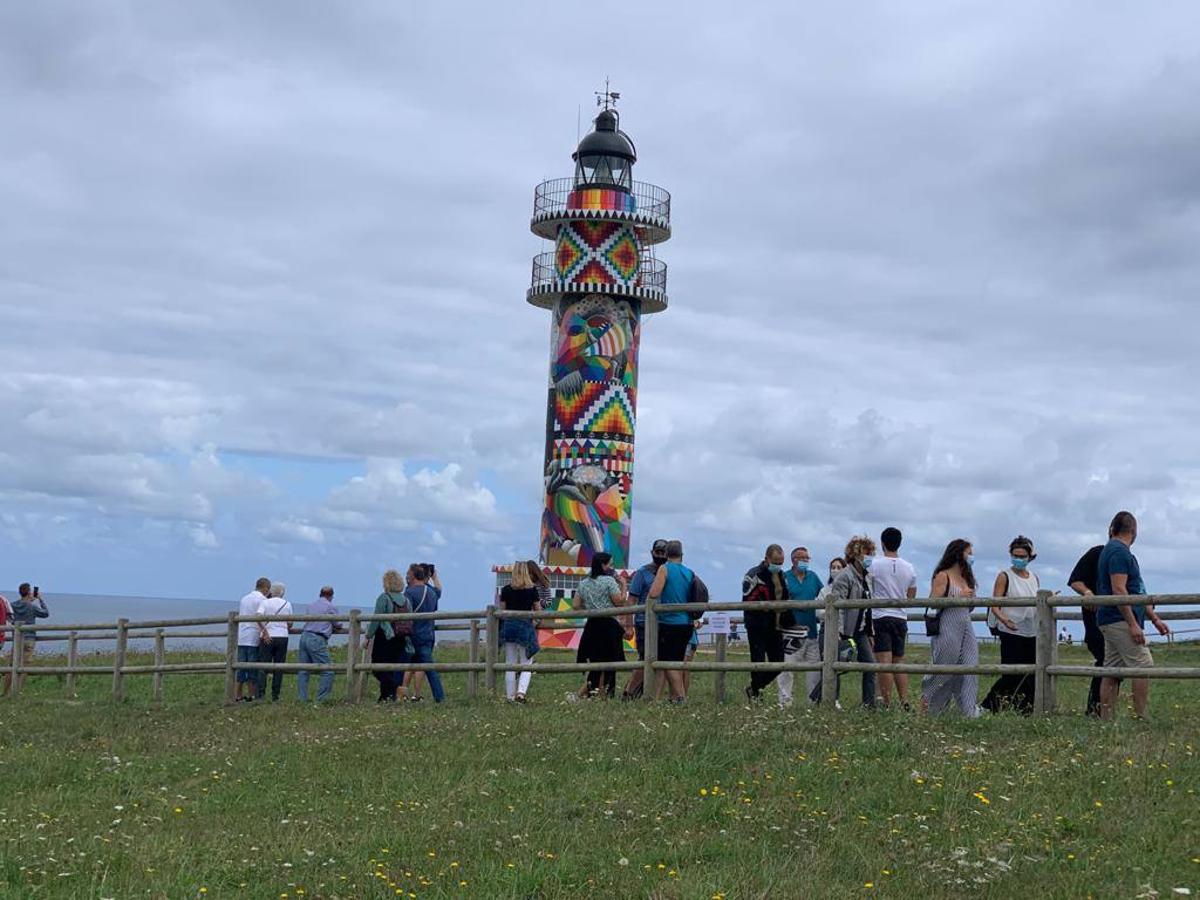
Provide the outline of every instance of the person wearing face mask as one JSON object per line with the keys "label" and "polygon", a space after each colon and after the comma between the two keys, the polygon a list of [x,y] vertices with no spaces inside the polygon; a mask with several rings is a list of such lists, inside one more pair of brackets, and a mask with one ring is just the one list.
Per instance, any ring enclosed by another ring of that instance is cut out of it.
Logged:
{"label": "person wearing face mask", "polygon": [[[847,543],[844,554],[847,565],[834,581],[829,592],[837,600],[859,600],[872,598],[870,572],[876,550],[874,542],[868,536],[855,536]],[[874,633],[872,611],[868,609],[843,609],[839,617],[839,639],[851,645],[850,659],[861,663],[874,663],[873,642]],[[876,697],[876,680],[874,672],[864,672],[862,679],[862,704],[869,708],[874,708]]]}
{"label": "person wearing face mask", "polygon": [[[931,644],[931,662],[936,665],[978,666],[978,646],[971,621],[971,607],[942,608],[933,614],[926,612],[926,628]],[[973,548],[968,540],[956,539],[949,543],[935,569],[929,597],[935,598],[975,597],[976,581],[973,569]],[[946,712],[953,701],[967,718],[979,717],[977,675],[927,674],[922,680],[922,704],[925,710],[935,715]]]}
{"label": "person wearing face mask", "polygon": [[[790,598],[784,575],[784,551],[778,543],[767,546],[763,561],[744,575],[742,589],[742,603],[785,601]],[[752,662],[782,662],[784,657],[782,638],[779,628],[779,613],[775,611],[744,612],[744,620]],[[762,689],[776,679],[779,673],[754,671],[745,692],[748,699],[759,700]]]}
{"label": "person wearing face mask", "polygon": [[[667,561],[666,552],[668,542],[664,539],[658,539],[653,542],[651,550],[651,561],[638,569],[631,578],[628,590],[630,605],[644,605],[658,569]],[[636,669],[632,673],[621,695],[621,700],[633,700],[643,695],[643,669]],[[645,648],[645,613],[639,613],[634,615],[634,630],[636,647],[639,660],[644,660]]]}
{"label": "person wearing face mask", "polygon": [[[1034,664],[1036,660],[1036,606],[1025,607],[989,607],[988,625],[999,638],[1002,664]],[[1030,563],[1036,558],[1031,540],[1024,536],[1018,536],[1009,544],[1010,567],[998,573],[993,590],[993,597],[1035,598],[1040,586],[1038,577],[1029,570]],[[1028,716],[1032,714],[1034,701],[1034,679],[1032,675],[1018,675],[1006,674],[997,679],[982,703],[982,707],[994,713],[1012,710]]]}
{"label": "person wearing face mask", "polygon": [[[784,651],[784,661],[788,663],[820,663],[820,644],[815,610],[792,610],[781,616],[781,638]],[[819,576],[809,568],[812,559],[806,547],[797,547],[791,553],[792,567],[784,574],[790,600],[804,601],[816,599],[823,589],[823,584]],[[777,681],[780,707],[785,708],[791,705],[794,673],[785,671],[780,673]],[[805,672],[806,693],[810,694],[820,681],[820,671]]]}

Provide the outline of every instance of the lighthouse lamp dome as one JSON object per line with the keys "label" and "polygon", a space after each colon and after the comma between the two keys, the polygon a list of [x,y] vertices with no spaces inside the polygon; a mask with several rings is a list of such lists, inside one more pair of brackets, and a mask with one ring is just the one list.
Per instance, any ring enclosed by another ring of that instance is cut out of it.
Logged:
{"label": "lighthouse lamp dome", "polygon": [[631,140],[619,127],[617,112],[613,109],[604,109],[595,119],[595,129],[582,139],[572,157],[576,161],[575,178],[575,188],[592,186],[618,189],[627,191],[632,188],[632,166],[636,159],[636,150]]}

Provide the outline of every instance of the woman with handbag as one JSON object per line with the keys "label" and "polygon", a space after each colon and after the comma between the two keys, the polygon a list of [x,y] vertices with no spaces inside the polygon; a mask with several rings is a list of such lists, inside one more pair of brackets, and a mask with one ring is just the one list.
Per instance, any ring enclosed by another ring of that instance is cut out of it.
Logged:
{"label": "woman with handbag", "polygon": [[[372,620],[367,627],[365,651],[373,664],[403,664],[409,662],[411,651],[412,620]],[[411,612],[405,593],[404,579],[398,571],[390,569],[383,574],[383,591],[376,600],[374,613],[378,615]],[[378,703],[396,702],[398,689],[403,682],[403,673],[398,671],[378,671],[374,673],[380,687]]]}
{"label": "woman with handbag", "polygon": [[[988,617],[989,628],[1000,640],[1001,664],[1034,664],[1036,660],[1036,606],[1024,607],[990,607]],[[1029,565],[1036,557],[1031,539],[1019,535],[1009,545],[1011,566],[997,574],[992,597],[1035,598],[1040,586],[1038,577],[1029,571]],[[997,680],[982,703],[983,708],[994,713],[1012,709],[1024,715],[1032,715],[1034,700],[1034,679],[1032,675],[1005,674]]]}
{"label": "woman with handbag", "polygon": [[[926,615],[926,629],[931,641],[931,662],[936,665],[974,666],[978,664],[978,647],[971,620],[971,607],[947,607]],[[934,572],[930,594],[931,599],[975,596],[976,580],[973,571],[972,545],[964,539],[955,539],[949,543]],[[980,714],[977,700],[978,680],[976,675],[956,675],[931,674],[924,676],[922,684],[922,706],[930,713],[939,714],[947,710],[953,701],[967,718],[976,718]]]}

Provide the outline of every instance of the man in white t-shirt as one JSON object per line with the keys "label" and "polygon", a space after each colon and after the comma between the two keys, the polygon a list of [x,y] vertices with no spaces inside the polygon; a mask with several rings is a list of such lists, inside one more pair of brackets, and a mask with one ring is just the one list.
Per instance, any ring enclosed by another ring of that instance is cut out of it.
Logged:
{"label": "man in white t-shirt", "polygon": [[[882,557],[875,559],[870,571],[872,582],[872,599],[877,600],[891,600],[914,599],[917,595],[915,570],[912,565],[897,555],[903,538],[899,528],[887,527],[881,534]],[[876,660],[880,663],[904,663],[907,634],[907,610],[900,607],[875,606],[872,611],[874,631],[874,648]],[[908,674],[879,673],[878,683],[880,702],[883,707],[890,707],[893,683],[900,705],[908,708]]]}
{"label": "man in white t-shirt", "polygon": [[[260,657],[259,647],[262,642],[264,630],[258,622],[240,622],[238,626],[238,639],[237,662],[258,662]],[[270,578],[259,578],[253,591],[241,598],[238,611],[239,616],[255,616],[260,614],[259,608],[266,601],[271,585]],[[259,672],[251,669],[237,669],[237,701],[251,701],[262,695],[260,684]],[[265,688],[265,676],[260,680]]]}

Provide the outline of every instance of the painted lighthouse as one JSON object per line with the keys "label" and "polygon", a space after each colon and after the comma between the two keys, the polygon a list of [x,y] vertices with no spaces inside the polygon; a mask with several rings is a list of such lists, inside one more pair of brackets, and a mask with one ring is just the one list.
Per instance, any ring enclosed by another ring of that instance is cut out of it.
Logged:
{"label": "painted lighthouse", "polygon": [[546,424],[544,500],[540,545],[541,563],[563,576],[573,568],[589,566],[596,553],[609,552],[617,569],[629,567],[638,381],[638,355],[643,317],[667,309],[666,265],[655,258],[654,246],[670,238],[670,194],[659,187],[632,180],[637,148],[620,126],[615,92],[599,94],[601,110],[573,154],[574,176],[548,181],[536,187],[531,230],[555,247],[535,257],[527,301],[552,313]]}

